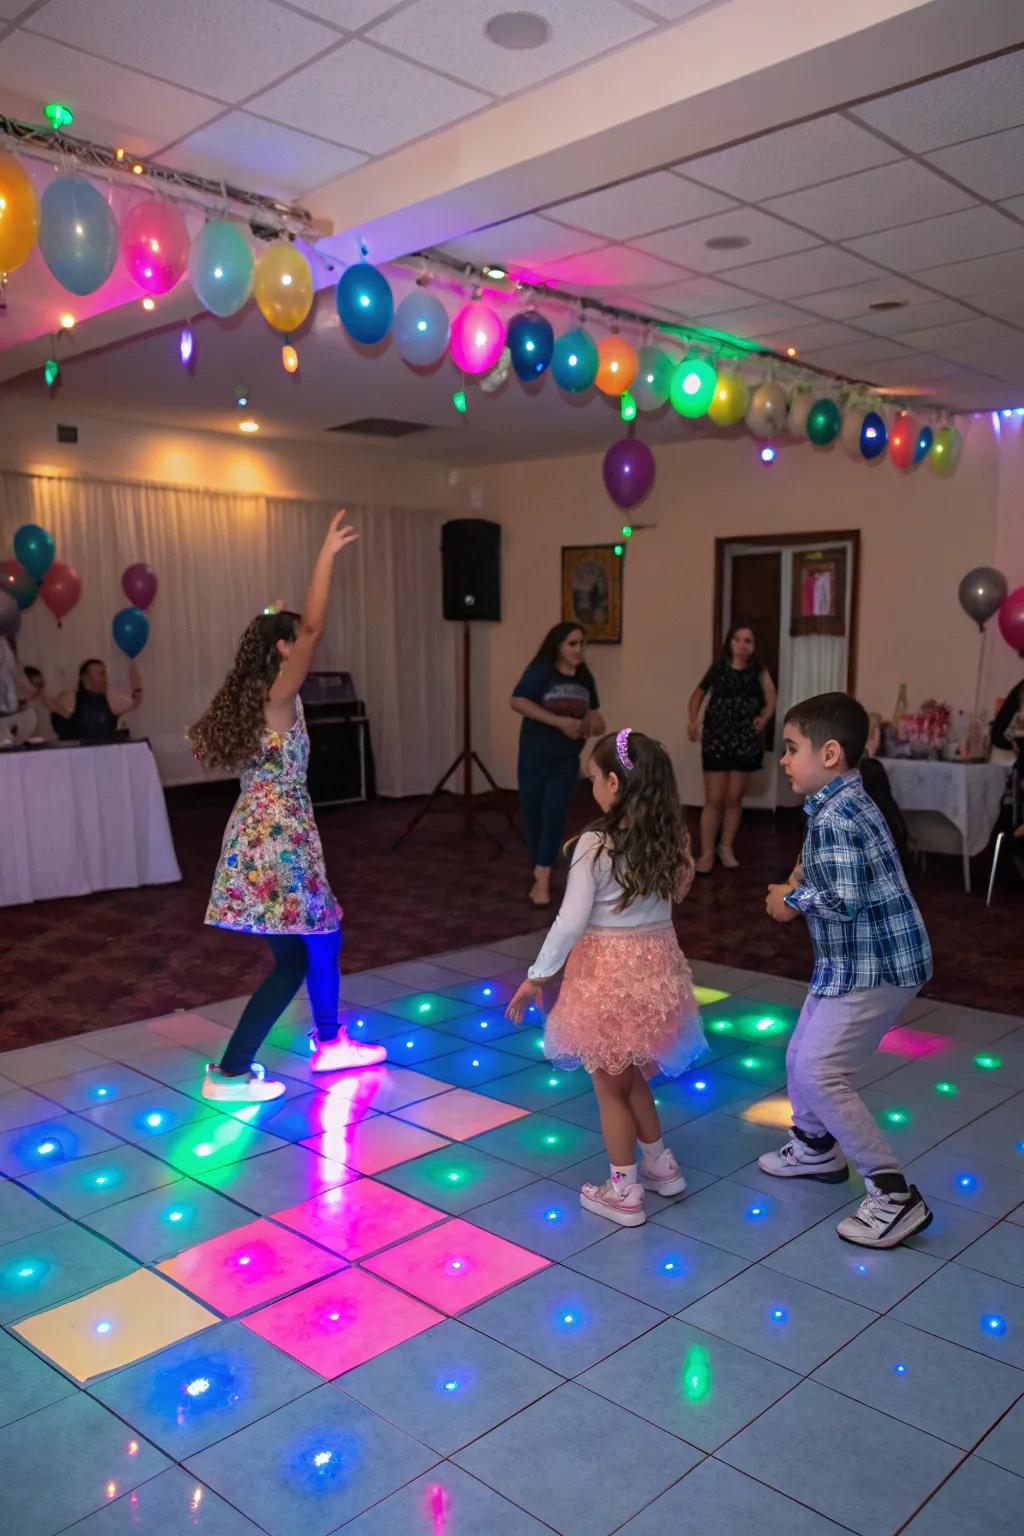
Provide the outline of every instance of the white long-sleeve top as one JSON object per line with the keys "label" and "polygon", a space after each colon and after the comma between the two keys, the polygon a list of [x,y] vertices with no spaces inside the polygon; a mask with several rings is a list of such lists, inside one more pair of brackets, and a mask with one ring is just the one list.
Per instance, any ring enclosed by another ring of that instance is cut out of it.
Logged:
{"label": "white long-sleeve top", "polygon": [[[528,975],[531,980],[540,981],[556,975],[563,967],[572,949],[586,931],[633,930],[663,926],[671,921],[671,900],[654,895],[637,899],[620,911],[616,910],[623,894],[622,887],[613,875],[611,861],[600,833],[588,830],[579,839],[574,849],[564,897],[558,914]],[[680,901],[692,883],[693,871],[692,862],[687,862],[675,898]]]}

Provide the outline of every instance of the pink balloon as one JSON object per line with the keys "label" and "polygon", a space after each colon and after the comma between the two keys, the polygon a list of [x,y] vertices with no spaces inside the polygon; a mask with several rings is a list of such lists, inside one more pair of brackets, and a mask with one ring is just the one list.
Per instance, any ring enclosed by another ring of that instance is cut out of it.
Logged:
{"label": "pink balloon", "polygon": [[156,594],[158,586],[156,574],[148,564],[140,562],[127,567],[122,576],[122,587],[131,604],[142,610],[148,609]]}
{"label": "pink balloon", "polygon": [[40,596],[59,622],[72,610],[79,600],[81,589],[81,580],[77,572],[71,567],[63,562],[55,561],[48,570],[40,586]]}
{"label": "pink balloon", "polygon": [[131,208],[122,221],[120,232],[120,250],[127,270],[137,285],[152,294],[163,294],[173,289],[184,273],[188,262],[190,239],[183,217],[175,205],[164,199],[148,198]]}
{"label": "pink balloon", "polygon": [[495,311],[475,300],[468,303],[459,311],[452,322],[450,344],[451,355],[457,366],[465,373],[474,375],[488,372],[498,362],[505,344],[506,324]]}
{"label": "pink balloon", "polygon": [[1006,597],[998,613],[998,622],[1001,633],[1008,645],[1024,657],[1024,587],[1020,587]]}

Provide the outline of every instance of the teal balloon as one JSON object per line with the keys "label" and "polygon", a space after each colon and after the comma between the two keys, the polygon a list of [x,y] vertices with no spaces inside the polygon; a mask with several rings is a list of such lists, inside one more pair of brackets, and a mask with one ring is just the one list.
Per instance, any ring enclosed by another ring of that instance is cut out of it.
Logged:
{"label": "teal balloon", "polygon": [[450,334],[450,320],[446,309],[439,299],[427,290],[416,287],[399,303],[394,315],[393,331],[396,347],[401,357],[412,366],[423,367],[436,363],[447,351]]}
{"label": "teal balloon", "polygon": [[513,369],[519,378],[528,381],[539,377],[551,364],[554,346],[554,333],[550,322],[536,310],[529,309],[515,315],[509,324],[506,339]]}
{"label": "teal balloon", "polygon": [[928,425],[923,425],[920,430],[913,451],[912,460],[914,465],[921,463],[927,456],[932,447],[934,439],[933,429]]}
{"label": "teal balloon", "polygon": [[13,546],[15,557],[36,583],[41,581],[52,564],[55,554],[55,543],[52,535],[46,530],[36,524],[26,524],[19,528],[14,535]]}
{"label": "teal balloon", "polygon": [[118,647],[130,658],[134,659],[143,649],[148,641],[150,629],[148,617],[141,609],[129,607],[119,611],[115,616],[112,625],[113,638]]}
{"label": "teal balloon", "polygon": [[557,338],[554,344],[551,366],[552,373],[559,387],[568,392],[580,392],[590,387],[596,378],[599,362],[598,348],[590,334],[582,327],[565,332]]}
{"label": "teal balloon", "polygon": [[336,300],[339,315],[344,326],[354,340],[364,345],[373,345],[383,340],[391,327],[394,314],[394,300],[390,285],[380,270],[365,261],[359,261],[345,270],[337,285]]}
{"label": "teal balloon", "polygon": [[656,346],[646,345],[640,348],[638,354],[638,370],[630,389],[639,411],[645,412],[658,410],[668,398],[675,364],[665,351]]}
{"label": "teal balloon", "polygon": [[254,263],[252,251],[240,228],[227,220],[213,219],[204,225],[194,239],[189,252],[188,273],[190,282],[197,297],[208,311],[220,317],[227,317],[239,311],[249,299],[252,290]]}
{"label": "teal balloon", "polygon": [[59,284],[71,293],[82,296],[95,292],[110,276],[118,257],[119,241],[117,220],[107,201],[92,183],[79,176],[65,176],[52,181],[42,196],[38,244],[45,263]]}

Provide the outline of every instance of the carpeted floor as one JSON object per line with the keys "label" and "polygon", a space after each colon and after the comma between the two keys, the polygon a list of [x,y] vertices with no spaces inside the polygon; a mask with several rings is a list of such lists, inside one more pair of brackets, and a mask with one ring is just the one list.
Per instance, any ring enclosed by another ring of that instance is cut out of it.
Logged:
{"label": "carpeted floor", "polygon": [[[230,784],[171,790],[167,798],[183,879],[182,884],[4,909],[0,919],[0,1050],[67,1036],[249,992],[267,964],[260,940],[203,928],[206,897],[234,792]],[[397,853],[390,847],[416,808],[412,802],[382,802],[322,812],[319,819],[332,884],[346,908],[344,970],[362,970],[459,947],[484,945],[546,923],[551,916],[532,912],[525,897],[530,877],[527,856],[497,811],[489,818],[507,846],[496,858],[483,838],[466,839],[455,816],[430,816]],[[764,887],[769,880],[786,878],[800,844],[803,817],[797,812],[778,816],[750,815],[741,836],[742,869],[701,881],[677,915],[684,948],[695,957],[799,979],[808,975],[810,950],[803,924],[775,925],[763,914]],[[933,858],[914,882],[936,951],[936,978],[926,993],[944,1001],[1010,1013],[1024,995],[1024,888],[1005,870],[992,909],[983,904],[988,858],[976,860],[974,896],[963,893],[958,860]],[[578,828],[592,815],[592,804],[582,787],[572,820]]]}

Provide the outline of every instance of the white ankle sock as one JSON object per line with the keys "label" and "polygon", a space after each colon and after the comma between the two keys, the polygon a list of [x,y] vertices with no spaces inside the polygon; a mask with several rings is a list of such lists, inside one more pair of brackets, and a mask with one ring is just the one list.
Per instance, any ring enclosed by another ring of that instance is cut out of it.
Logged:
{"label": "white ankle sock", "polygon": [[627,1165],[616,1165],[610,1164],[610,1170],[613,1184],[620,1187],[638,1182],[637,1169],[637,1163]]}
{"label": "white ankle sock", "polygon": [[645,1162],[651,1164],[655,1163],[666,1149],[663,1138],[659,1137],[656,1141],[648,1142],[637,1140]]}

